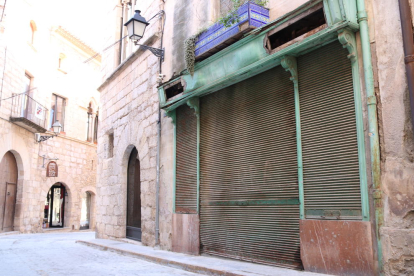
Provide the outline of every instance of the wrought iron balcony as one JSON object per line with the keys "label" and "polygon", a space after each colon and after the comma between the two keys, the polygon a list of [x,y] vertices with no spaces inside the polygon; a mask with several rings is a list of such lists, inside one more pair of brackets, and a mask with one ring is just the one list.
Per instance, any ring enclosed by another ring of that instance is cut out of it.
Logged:
{"label": "wrought iron balcony", "polygon": [[10,121],[34,133],[44,133],[47,131],[48,121],[48,109],[30,96],[25,93],[20,94],[16,95],[12,98],[12,105],[11,110]]}

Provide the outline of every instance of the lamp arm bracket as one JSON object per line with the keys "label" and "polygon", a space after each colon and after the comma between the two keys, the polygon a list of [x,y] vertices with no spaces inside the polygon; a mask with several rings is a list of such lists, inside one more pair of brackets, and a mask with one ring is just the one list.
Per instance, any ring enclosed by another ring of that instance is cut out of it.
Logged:
{"label": "lamp arm bracket", "polygon": [[165,50],[164,49],[156,48],[140,44],[136,43],[134,44],[137,46],[139,46],[145,50],[148,50],[152,52],[156,57],[161,58],[161,61],[164,62],[164,54]]}

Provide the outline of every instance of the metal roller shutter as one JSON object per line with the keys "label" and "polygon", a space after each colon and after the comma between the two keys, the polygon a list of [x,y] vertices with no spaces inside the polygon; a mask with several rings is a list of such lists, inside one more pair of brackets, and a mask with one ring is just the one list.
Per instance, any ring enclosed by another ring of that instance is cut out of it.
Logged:
{"label": "metal roller shutter", "polygon": [[361,219],[361,204],[359,168],[354,98],[351,62],[347,57],[347,52],[338,41],[318,49],[311,53],[298,58],[299,84],[303,156],[305,208],[306,218],[347,219]]}
{"label": "metal roller shutter", "polygon": [[176,159],[176,199],[175,207],[176,213],[197,213],[197,118],[193,109],[186,105],[176,108],[176,150],[177,154]]}
{"label": "metal roller shutter", "polygon": [[271,70],[200,99],[201,128],[200,161],[201,172],[200,179],[200,231],[201,249],[203,253],[280,266],[301,269],[299,230],[299,208],[294,99],[293,83],[289,79],[290,75],[280,66]]}

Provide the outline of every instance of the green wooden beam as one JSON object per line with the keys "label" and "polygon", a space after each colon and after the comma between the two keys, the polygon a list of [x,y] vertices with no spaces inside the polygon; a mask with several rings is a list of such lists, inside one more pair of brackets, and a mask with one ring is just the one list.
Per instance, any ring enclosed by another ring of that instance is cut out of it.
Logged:
{"label": "green wooden beam", "polygon": [[294,87],[295,113],[296,128],[297,152],[298,186],[299,191],[300,211],[300,219],[305,219],[304,196],[303,164],[302,147],[301,125],[300,112],[300,108],[299,87],[298,78],[297,61],[295,57],[289,56],[285,56],[287,57],[282,58],[281,63],[282,67],[291,74],[291,78],[289,78],[293,81]]}
{"label": "green wooden beam", "polygon": [[195,97],[190,99],[186,102],[189,107],[194,109],[196,117],[197,117],[197,213],[199,213],[200,205],[200,109],[199,98]]}
{"label": "green wooden beam", "polygon": [[366,159],[364,130],[362,102],[360,78],[356,40],[354,32],[347,29],[342,30],[338,31],[338,38],[343,47],[347,49],[349,53],[348,57],[350,60],[352,65],[353,85],[356,118],[357,136],[358,150],[359,166],[361,198],[362,212],[363,220],[368,222],[370,218],[369,209],[369,204]]}
{"label": "green wooden beam", "polygon": [[173,127],[174,128],[173,135],[173,213],[177,212],[176,211],[176,112],[177,111],[173,110],[166,113],[166,115],[172,119]]}

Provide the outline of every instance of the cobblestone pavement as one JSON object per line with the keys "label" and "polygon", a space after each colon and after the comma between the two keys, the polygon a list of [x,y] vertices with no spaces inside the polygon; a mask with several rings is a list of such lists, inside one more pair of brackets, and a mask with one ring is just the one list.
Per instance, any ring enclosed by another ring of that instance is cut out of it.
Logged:
{"label": "cobblestone pavement", "polygon": [[62,275],[98,275],[102,276],[107,275],[139,275],[152,276],[159,275],[172,276],[179,275],[190,276],[201,275],[156,264],[131,257],[122,255],[112,252],[104,251],[75,243],[76,240],[85,240],[94,239],[95,232],[69,232],[67,233],[15,235],[0,236],[0,275],[5,276],[26,276],[39,275],[43,276]]}

